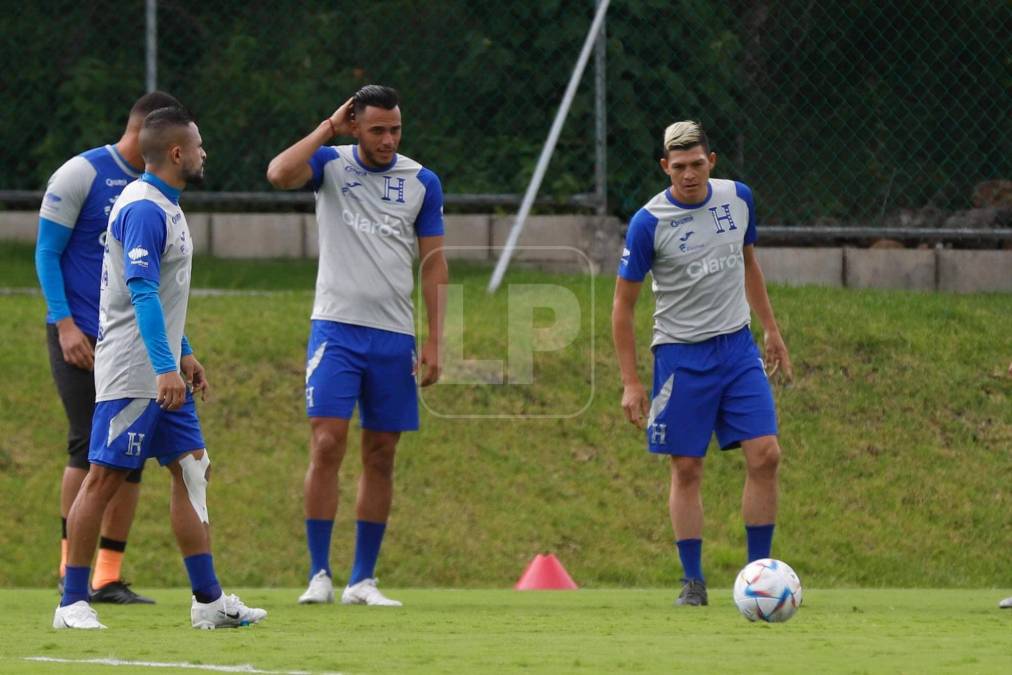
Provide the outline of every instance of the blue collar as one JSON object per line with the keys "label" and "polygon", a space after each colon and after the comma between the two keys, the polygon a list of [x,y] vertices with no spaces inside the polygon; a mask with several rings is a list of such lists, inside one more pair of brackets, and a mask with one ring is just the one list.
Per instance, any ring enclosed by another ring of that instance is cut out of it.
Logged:
{"label": "blue collar", "polygon": [[117,149],[115,144],[110,144],[109,147],[118,159],[122,162],[123,166],[128,167],[135,175],[139,175],[144,171],[143,168],[138,169],[128,162]]}
{"label": "blue collar", "polygon": [[708,202],[712,195],[712,186],[708,180],[707,187],[707,193],[704,200],[695,204],[686,204],[681,202],[674,198],[671,186],[665,189],[664,193],[668,201],[672,204],[680,208],[689,210],[699,208]]}
{"label": "blue collar", "polygon": [[387,166],[377,168],[373,168],[366,165],[361,160],[357,151],[357,145],[352,147],[353,157],[360,167],[369,172],[378,173],[385,172],[393,168],[397,162],[399,156],[396,152],[393,159]]}
{"label": "blue collar", "polygon": [[174,204],[178,205],[180,194],[183,191],[172,187],[155,175],[145,171],[141,176],[139,180],[146,182],[154,186]]}

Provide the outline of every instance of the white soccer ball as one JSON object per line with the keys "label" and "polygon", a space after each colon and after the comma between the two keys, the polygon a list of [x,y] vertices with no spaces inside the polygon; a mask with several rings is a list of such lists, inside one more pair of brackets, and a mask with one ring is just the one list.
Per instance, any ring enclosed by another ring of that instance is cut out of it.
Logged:
{"label": "white soccer ball", "polygon": [[802,603],[802,589],[800,579],[789,565],[781,561],[767,558],[754,561],[745,566],[739,573],[734,584],[733,595],[734,601],[739,610],[749,621],[784,622],[790,619]]}

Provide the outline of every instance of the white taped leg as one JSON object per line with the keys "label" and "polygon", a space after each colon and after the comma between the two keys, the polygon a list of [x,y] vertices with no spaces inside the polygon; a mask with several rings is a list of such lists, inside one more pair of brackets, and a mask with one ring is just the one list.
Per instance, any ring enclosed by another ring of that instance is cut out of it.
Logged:
{"label": "white taped leg", "polygon": [[201,522],[208,524],[209,520],[206,498],[207,476],[207,471],[210,465],[209,457],[206,448],[202,457],[198,459],[191,453],[180,460],[179,464],[189,500]]}

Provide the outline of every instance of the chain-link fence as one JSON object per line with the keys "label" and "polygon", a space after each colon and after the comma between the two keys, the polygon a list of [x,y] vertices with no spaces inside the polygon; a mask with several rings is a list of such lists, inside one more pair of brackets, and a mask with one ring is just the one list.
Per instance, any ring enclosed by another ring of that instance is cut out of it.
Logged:
{"label": "chain-link fence", "polygon": [[[790,224],[892,224],[906,210],[949,212],[970,207],[975,186],[989,180],[1012,178],[1012,51],[1012,3],[995,0],[953,0],[947,3],[810,0],[662,0],[615,0],[606,22],[607,210],[626,217],[666,183],[657,166],[661,131],[673,119],[695,118],[704,122],[719,158],[717,174],[752,184],[762,222]],[[436,170],[450,195],[523,193],[593,16],[595,0],[501,2],[384,0],[371,3],[237,0],[157,0],[157,84],[196,111],[209,156],[207,190],[269,192],[264,169],[272,156],[310,130],[361,84],[377,81],[400,89],[405,125],[402,151]],[[102,0],[20,3],[4,0],[2,93],[5,103],[0,189],[40,190],[53,169],[77,151],[116,140],[131,102],[145,90],[145,3]],[[590,61],[541,191],[563,205],[595,190],[595,63]]]}

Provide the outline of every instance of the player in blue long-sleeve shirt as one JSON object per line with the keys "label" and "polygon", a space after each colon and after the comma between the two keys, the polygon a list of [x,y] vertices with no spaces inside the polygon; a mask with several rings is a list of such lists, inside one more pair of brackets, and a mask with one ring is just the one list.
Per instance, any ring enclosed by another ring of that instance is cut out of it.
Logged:
{"label": "player in blue long-sleeve shirt", "polygon": [[[36,255],[37,273],[47,305],[47,338],[52,374],[69,421],[68,458],[61,485],[62,536],[60,569],[61,593],[67,553],[66,517],[89,468],[87,456],[95,398],[93,363],[99,316],[99,287],[108,218],[114,203],[127,184],[139,176],[143,162],[139,146],[139,134],[145,115],[158,108],[180,105],[175,98],[162,92],[151,92],[137,100],[130,111],[126,128],[118,143],[91,149],[69,160],[51,177],[41,206]],[[121,564],[138,499],[142,468],[132,472],[105,514],[94,577],[92,601],[125,604],[154,602],[133,592],[121,577]]]}
{"label": "player in blue long-sleeve shirt", "polygon": [[101,280],[100,317],[95,355],[96,404],[88,457],[92,467],[68,516],[69,536],[65,591],[53,619],[53,628],[104,629],[88,599],[87,580],[103,511],[129,475],[149,458],[155,458],[172,473],[171,522],[192,587],[191,625],[196,628],[236,627],[258,622],[267,616],[265,610],[247,607],[236,596],[224,594],[217,578],[210,547],[207,495],[210,462],[191,392],[206,393],[208,382],[184,335],[193,249],[185,216],[178,203],[184,185],[202,180],[205,154],[198,128],[189,112],[176,107],[155,110],[144,119],[140,139],[146,172],[125,189],[110,214]]}

